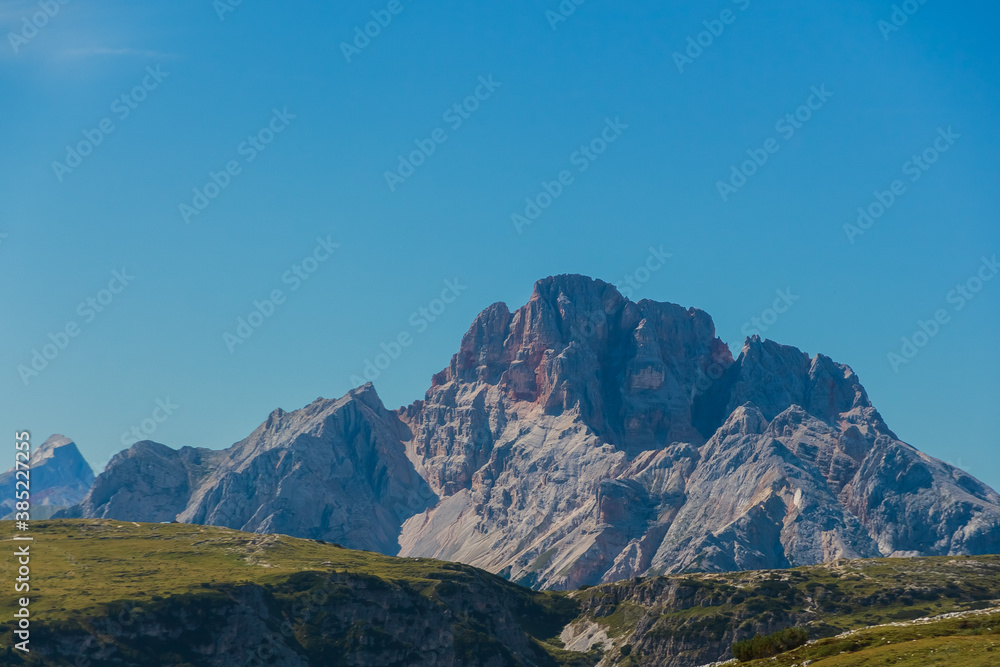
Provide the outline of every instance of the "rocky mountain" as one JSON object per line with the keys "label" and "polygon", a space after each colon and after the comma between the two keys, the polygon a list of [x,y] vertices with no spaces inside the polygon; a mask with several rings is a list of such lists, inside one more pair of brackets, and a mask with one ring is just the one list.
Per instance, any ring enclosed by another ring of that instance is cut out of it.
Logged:
{"label": "rocky mountain", "polygon": [[393,413],[385,409],[369,384],[336,401],[320,401],[293,413],[276,412],[246,440],[221,453],[140,443],[114,458],[74,515],[140,520],[176,520],[328,539],[352,547],[465,562],[537,588],[568,588],[659,573],[784,568],[855,557],[1000,553],[1000,496],[969,475],[921,453],[895,436],[875,409],[852,369],[828,359],[752,336],[734,360],[705,312],[646,300],[631,302],[612,285],[578,275],[539,280],[528,303],[514,312],[498,302],[477,316],[448,367],[436,375],[424,399]]}
{"label": "rocky mountain", "polygon": [[393,554],[398,551],[398,535],[403,521],[430,505],[434,496],[406,458],[401,438],[404,428],[393,413],[386,410],[370,385],[337,400],[319,400],[291,414],[277,409],[248,438],[223,451],[186,447],[177,450],[151,441],[139,442],[114,457],[78,507],[57,516],[129,519],[156,522],[176,521],[229,527],[254,532],[280,533],[347,544],[353,547]]}
{"label": "rocky mountain", "polygon": [[[76,505],[84,498],[95,479],[93,472],[73,441],[62,435],[54,435],[32,450],[30,462],[30,492],[31,514],[33,519],[46,519],[57,511]],[[10,515],[11,519],[15,510],[16,494],[17,471],[13,468],[0,475],[0,487],[2,494],[0,501],[0,515]]]}
{"label": "rocky mountain", "polygon": [[412,432],[407,454],[440,498],[438,504],[406,521],[400,539],[402,555],[424,555],[467,562],[533,586],[568,588],[651,573],[776,568],[819,563],[845,557],[1000,552],[1000,497],[967,474],[924,455],[897,439],[873,407],[853,370],[821,355],[812,358],[796,349],[753,337],[734,361],[706,313],[670,304],[628,301],[611,285],[575,275],[540,280],[528,304],[512,314],[502,303],[489,307],[473,324],[448,368],[436,376],[425,398],[399,414]]}

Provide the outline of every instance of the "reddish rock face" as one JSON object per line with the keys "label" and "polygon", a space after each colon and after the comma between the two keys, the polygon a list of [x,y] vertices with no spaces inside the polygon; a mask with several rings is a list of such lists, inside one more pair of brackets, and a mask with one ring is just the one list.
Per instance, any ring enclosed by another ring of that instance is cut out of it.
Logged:
{"label": "reddish rock face", "polygon": [[512,314],[502,302],[489,307],[475,319],[449,367],[437,375],[425,401],[404,412],[412,421],[419,421],[420,409],[434,402],[444,386],[478,385],[494,387],[506,403],[538,406],[543,414],[556,415],[568,410],[578,410],[585,424],[624,451],[632,453],[660,448],[672,441],[703,440],[692,425],[691,406],[699,381],[710,383],[715,368],[723,372],[734,363],[727,346],[715,336],[713,320],[703,311],[649,301],[631,303],[611,285],[580,276],[562,276],[539,281],[528,304]]}

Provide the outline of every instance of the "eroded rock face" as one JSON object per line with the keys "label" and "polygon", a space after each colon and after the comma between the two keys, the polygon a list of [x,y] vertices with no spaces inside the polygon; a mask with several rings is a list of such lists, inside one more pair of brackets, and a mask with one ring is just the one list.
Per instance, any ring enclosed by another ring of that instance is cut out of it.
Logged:
{"label": "eroded rock face", "polygon": [[[54,435],[32,450],[30,461],[30,501],[32,508],[32,518],[46,518],[55,510],[75,505],[85,496],[94,480],[93,472],[73,441],[63,435]],[[0,516],[14,512],[16,500],[15,492],[23,489],[15,489],[17,480],[16,470],[13,468],[0,476],[0,488],[4,496],[0,499]]]}
{"label": "eroded rock face", "polygon": [[470,563],[537,587],[567,588],[661,572],[779,568],[824,562],[844,557],[995,552],[1000,549],[1000,496],[974,479],[901,443],[878,414],[850,367],[754,336],[735,361],[715,334],[712,321],[703,311],[647,301],[632,304],[608,284],[573,275],[540,280],[528,304],[512,314],[503,303],[491,306],[476,319],[448,368],[437,375],[425,398],[399,412],[414,436],[405,444],[413,464],[440,497],[439,504],[405,522],[400,540],[402,555],[436,556]]}
{"label": "eroded rock face", "polygon": [[140,442],[114,457],[78,509],[77,516],[142,521],[177,521],[230,527],[253,532],[279,533],[340,543],[348,547],[394,554],[398,549],[397,539],[402,521],[427,507],[434,496],[406,458],[401,440],[402,426],[392,413],[386,410],[369,384],[336,401],[321,399],[294,413],[277,410],[246,439],[223,451],[187,448],[176,450],[153,442]]}
{"label": "eroded rock face", "polygon": [[199,479],[203,476],[206,465],[211,468],[215,461],[222,457],[222,452],[186,447],[176,450],[164,445],[150,441],[141,441],[113,457],[103,473],[97,477],[90,491],[77,508],[66,513],[66,517],[102,518],[154,522],[171,522],[184,510]]}
{"label": "eroded rock face", "polygon": [[141,443],[116,456],[77,511],[83,516],[144,520],[176,520],[323,539],[390,554],[434,557],[465,562],[538,588],[568,588],[655,573],[790,567],[849,557],[994,553],[1000,551],[1000,496],[973,478],[900,442],[875,410],[853,370],[828,358],[752,337],[734,360],[705,312],[652,301],[629,302],[610,284],[580,276],[560,276],[539,281],[529,302],[513,313],[502,302],[477,316],[448,367],[436,375],[424,399],[393,413],[385,409],[370,384],[336,401],[321,400],[293,413],[276,412],[247,439],[219,452]]}

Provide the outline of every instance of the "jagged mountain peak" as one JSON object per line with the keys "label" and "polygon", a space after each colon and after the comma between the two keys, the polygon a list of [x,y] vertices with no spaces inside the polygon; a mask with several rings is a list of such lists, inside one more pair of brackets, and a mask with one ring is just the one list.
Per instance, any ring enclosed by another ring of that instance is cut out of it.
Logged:
{"label": "jagged mountain peak", "polygon": [[[762,434],[770,424],[758,407],[752,403],[747,402],[735,409],[729,416],[724,423],[715,433],[715,437],[734,435]],[[793,406],[789,409],[797,408],[799,406]]]}
{"label": "jagged mountain peak", "polygon": [[700,430],[705,436],[721,425],[726,416],[739,406],[748,402],[757,406],[769,421],[793,404],[797,405],[810,414],[829,423],[855,419],[870,422],[883,432],[891,434],[872,405],[858,377],[849,366],[835,362],[826,355],[818,354],[812,357],[798,348],[755,336],[747,337],[738,357],[702,394],[695,409]]}
{"label": "jagged mountain peak", "polygon": [[[33,449],[30,457],[31,495],[33,518],[45,518],[54,512],[76,504],[85,496],[95,478],[93,471],[73,440],[63,435],[55,434]],[[0,476],[0,487],[4,494],[0,502],[0,516],[13,511],[15,499],[16,471],[12,468]]]}
{"label": "jagged mountain peak", "polygon": [[[435,376],[425,401],[450,382],[468,385],[481,384],[493,386],[511,403],[534,404],[550,415],[577,409],[591,428],[631,453],[663,445],[673,440],[699,438],[688,414],[697,381],[713,367],[734,363],[726,345],[716,337],[714,323],[705,311],[645,299],[636,304],[623,296],[614,285],[584,276],[568,274],[538,280],[529,302],[512,313],[503,303],[492,304],[474,320],[450,366]],[[407,415],[420,407],[410,406]]]}
{"label": "jagged mountain peak", "polygon": [[392,419],[392,413],[386,408],[372,383],[368,382],[351,390],[342,397],[335,399],[320,397],[302,408],[289,412],[279,408],[273,411],[261,425],[248,437],[233,446],[235,451],[251,450],[258,446],[266,448],[277,442],[281,442],[282,434],[293,433],[315,433],[321,431],[327,421],[347,411],[367,410],[377,419]]}
{"label": "jagged mountain peak", "polygon": [[34,455],[47,458],[53,451],[72,445],[75,449],[75,444],[73,440],[61,434],[53,434],[40,445],[34,449]]}
{"label": "jagged mountain peak", "polygon": [[645,299],[633,303],[607,282],[572,273],[537,280],[529,302],[512,313],[505,303],[495,303],[477,315],[449,366],[434,376],[428,395],[449,382],[495,385],[509,401],[539,404],[552,414],[575,407],[591,427],[630,453],[667,444],[663,439],[705,441],[742,403],[754,403],[769,420],[793,403],[825,421],[834,421],[851,412],[875,411],[853,370],[821,354],[812,357],[799,349],[754,335],[746,339],[738,359],[733,359],[727,345],[716,336],[714,322],[704,310]]}

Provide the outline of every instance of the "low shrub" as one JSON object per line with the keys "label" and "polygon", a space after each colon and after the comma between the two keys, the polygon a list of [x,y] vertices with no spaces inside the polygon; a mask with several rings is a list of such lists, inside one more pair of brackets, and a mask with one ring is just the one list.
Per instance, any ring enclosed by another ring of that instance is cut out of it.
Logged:
{"label": "low shrub", "polygon": [[768,636],[759,635],[735,643],[732,648],[734,656],[742,662],[746,662],[757,659],[773,657],[804,645],[809,639],[807,630],[801,628],[788,628]]}

